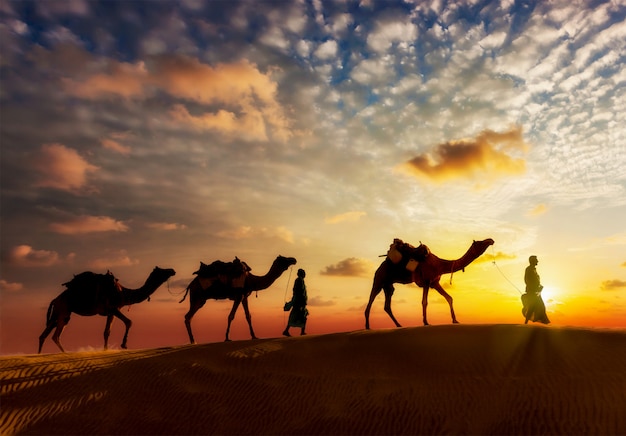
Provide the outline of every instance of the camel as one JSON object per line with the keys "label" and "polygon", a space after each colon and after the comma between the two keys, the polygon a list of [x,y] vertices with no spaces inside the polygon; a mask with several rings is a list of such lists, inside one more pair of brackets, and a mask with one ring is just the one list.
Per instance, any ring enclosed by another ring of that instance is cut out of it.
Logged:
{"label": "camel", "polygon": [[418,262],[413,272],[406,268],[407,262],[396,264],[388,257],[383,261],[375,273],[370,298],[365,310],[365,328],[370,329],[369,316],[372,304],[379,293],[384,289],[385,297],[384,309],[398,328],[401,326],[394,316],[391,307],[391,302],[394,291],[394,283],[408,284],[413,282],[423,289],[422,301],[423,317],[423,324],[428,326],[427,316],[428,294],[430,288],[434,289],[445,298],[449,305],[453,324],[458,322],[453,307],[453,299],[443,288],[439,282],[442,274],[450,274],[463,269],[485,252],[488,247],[495,242],[491,239],[486,239],[482,241],[474,241],[465,254],[457,260],[449,260],[441,259],[432,253],[426,245],[420,244],[411,255]]}
{"label": "camel", "polygon": [[[257,276],[248,272],[246,273],[243,287],[234,287],[225,285],[218,281],[204,287],[201,277],[197,277],[192,280],[186,289],[185,294],[179,303],[182,303],[189,293],[190,299],[190,308],[185,317],[185,324],[187,329],[191,344],[195,344],[195,340],[192,332],[191,321],[196,312],[203,307],[208,299],[213,299],[218,300],[229,299],[233,301],[233,305],[228,317],[228,321],[225,338],[225,341],[230,341],[229,334],[232,321],[240,304],[243,306],[252,339],[257,339],[252,326],[251,317],[248,304],[248,297],[252,292],[266,289],[272,285],[288,268],[296,263],[296,259],[292,257],[278,256],[274,261],[268,272],[263,276]],[[202,263],[201,268],[197,273],[202,270]]]}
{"label": "camel", "polygon": [[56,328],[52,338],[61,351],[66,352],[60,342],[60,336],[64,328],[68,323],[72,313],[84,316],[102,315],[107,317],[104,333],[104,350],[108,350],[108,341],[111,325],[114,317],[118,318],[124,323],[126,328],[121,347],[126,350],[128,334],[132,321],[120,312],[121,307],[142,302],[147,299],[166,281],[175,274],[174,270],[155,267],[145,282],[143,286],[137,289],[129,289],[120,285],[115,277],[109,272],[103,275],[90,272],[85,272],[75,276],[73,280],[63,284],[68,288],[50,302],[47,314],[46,327],[39,338],[39,353],[41,353],[43,343],[52,330]]}

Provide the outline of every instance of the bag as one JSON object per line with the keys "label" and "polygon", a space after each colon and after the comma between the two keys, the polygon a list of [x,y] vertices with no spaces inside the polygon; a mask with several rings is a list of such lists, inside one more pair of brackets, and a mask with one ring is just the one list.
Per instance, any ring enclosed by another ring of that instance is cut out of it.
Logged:
{"label": "bag", "polygon": [[416,269],[419,263],[417,260],[413,259],[409,259],[408,263],[407,261],[406,269],[411,272],[414,272]]}
{"label": "bag", "polygon": [[284,303],[284,308],[282,309],[286,312],[290,311],[293,305],[292,301],[291,301]]}

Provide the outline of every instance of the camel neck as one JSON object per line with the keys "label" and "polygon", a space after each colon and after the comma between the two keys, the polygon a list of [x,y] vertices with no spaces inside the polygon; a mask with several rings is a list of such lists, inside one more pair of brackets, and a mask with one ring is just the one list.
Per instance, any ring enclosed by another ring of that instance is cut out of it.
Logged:
{"label": "camel neck", "polygon": [[477,258],[485,252],[487,246],[482,247],[480,242],[472,242],[472,244],[464,255],[455,260],[440,259],[432,253],[428,256],[436,259],[436,263],[438,270],[441,274],[456,272],[462,270],[475,260]]}
{"label": "camel neck", "polygon": [[266,289],[274,283],[278,277],[280,277],[285,270],[278,266],[275,262],[267,273],[263,276],[256,276],[250,273],[246,281],[247,286],[246,286],[249,290],[256,291]]}
{"label": "camel neck", "polygon": [[127,288],[122,286],[122,293],[125,305],[136,304],[144,301],[153,294],[163,282],[156,279],[152,273],[146,281],[140,288],[132,289]]}

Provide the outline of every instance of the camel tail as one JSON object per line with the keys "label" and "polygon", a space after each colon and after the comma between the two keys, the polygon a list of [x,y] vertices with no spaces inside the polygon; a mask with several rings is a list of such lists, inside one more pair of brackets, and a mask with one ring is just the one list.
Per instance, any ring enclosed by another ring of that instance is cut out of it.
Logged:
{"label": "camel tail", "polygon": [[46,320],[46,324],[49,324],[52,320],[52,312],[53,314],[55,300],[53,300],[50,304],[47,311]]}
{"label": "camel tail", "polygon": [[179,304],[183,302],[186,298],[189,292],[190,288],[190,287],[189,285],[186,289],[185,293],[183,297],[179,302]]}

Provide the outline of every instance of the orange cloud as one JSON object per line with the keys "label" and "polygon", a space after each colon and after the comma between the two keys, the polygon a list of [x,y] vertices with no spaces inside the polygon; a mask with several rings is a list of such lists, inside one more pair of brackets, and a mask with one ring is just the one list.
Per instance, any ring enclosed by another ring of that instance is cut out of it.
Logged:
{"label": "orange cloud", "polygon": [[363,216],[367,215],[367,213],[363,211],[352,211],[333,216],[325,219],[325,223],[334,224],[342,222],[355,222],[359,220]]}
{"label": "orange cloud", "polygon": [[520,174],[525,173],[525,159],[514,157],[513,153],[526,152],[529,146],[523,140],[521,127],[516,127],[508,131],[501,133],[486,129],[475,137],[450,141],[436,146],[432,152],[419,155],[399,167],[417,177],[432,181],[441,182],[462,178],[486,178],[488,182],[500,176]]}
{"label": "orange cloud", "polygon": [[2,279],[0,281],[0,290],[3,292],[17,292],[23,289],[23,283],[15,283],[7,282],[6,280]]}
{"label": "orange cloud", "polygon": [[75,192],[80,190],[86,186],[88,173],[97,171],[99,168],[90,164],[84,159],[74,150],[64,146],[63,144],[43,144],[40,151],[33,159],[32,165],[39,175],[39,180],[34,184],[38,187],[46,187]]}
{"label": "orange cloud", "polygon": [[328,266],[320,272],[321,275],[338,276],[367,276],[371,271],[372,267],[372,263],[366,260],[352,257],[343,260],[333,265]]}
{"label": "orange cloud", "polygon": [[148,222],[147,227],[158,230],[162,230],[166,231],[177,230],[186,229],[186,225],[182,224],[174,223],[164,223],[160,222],[162,223],[149,223]]}
{"label": "orange cloud", "polygon": [[97,99],[111,95],[121,96],[127,98],[143,96],[144,92],[144,88],[151,80],[143,62],[133,64],[109,60],[107,66],[107,71],[103,73],[98,73],[90,76],[82,81],[64,78],[64,84],[67,91],[73,95],[87,99]]}
{"label": "orange cloud", "polygon": [[106,139],[101,140],[101,145],[105,148],[123,155],[129,155],[131,151],[131,148],[123,145],[119,142],[112,139],[104,138]]}
{"label": "orange cloud", "polygon": [[84,215],[64,223],[54,223],[50,224],[50,228],[57,233],[72,235],[73,234],[80,234],[111,231],[124,232],[129,229],[127,225],[122,222],[106,216],[90,216]]}
{"label": "orange cloud", "polygon": [[131,259],[128,255],[124,249],[115,254],[110,257],[97,259],[89,262],[89,267],[94,269],[101,270],[107,270],[114,267],[121,266],[130,266],[138,264],[140,262],[136,259]]}
{"label": "orange cloud", "polygon": [[248,141],[268,141],[267,131],[263,116],[259,111],[252,109],[238,116],[235,113],[224,110],[220,110],[215,113],[205,113],[198,116],[192,116],[182,104],[176,104],[170,112],[172,118],[176,121],[188,124],[199,130],[214,130],[228,137],[239,137]]}
{"label": "orange cloud", "polygon": [[[126,98],[143,98],[158,88],[174,97],[214,106],[217,110],[198,116],[191,116],[181,104],[173,108],[172,115],[175,120],[185,122],[197,128],[215,129],[228,133],[245,133],[253,139],[268,140],[269,134],[275,139],[284,142],[293,136],[290,128],[291,122],[277,98],[278,85],[271,77],[271,73],[263,73],[255,65],[244,60],[229,64],[208,65],[188,56],[176,55],[158,56],[145,63],[128,64],[109,59],[106,71],[90,75],[82,80],[65,79],[64,84],[67,92],[82,98],[97,99],[118,96]],[[264,132],[269,127],[270,132]]]}
{"label": "orange cloud", "polygon": [[28,245],[20,245],[13,248],[9,254],[9,259],[10,263],[20,266],[29,267],[36,267],[51,266],[58,262],[59,256],[57,252],[45,250],[36,250],[32,247]]}
{"label": "orange cloud", "polygon": [[292,244],[294,241],[293,233],[285,227],[268,228],[264,227],[260,228],[255,228],[248,226],[241,226],[235,229],[218,232],[217,235],[224,238],[240,240],[241,239],[246,239],[255,237],[276,238]]}

